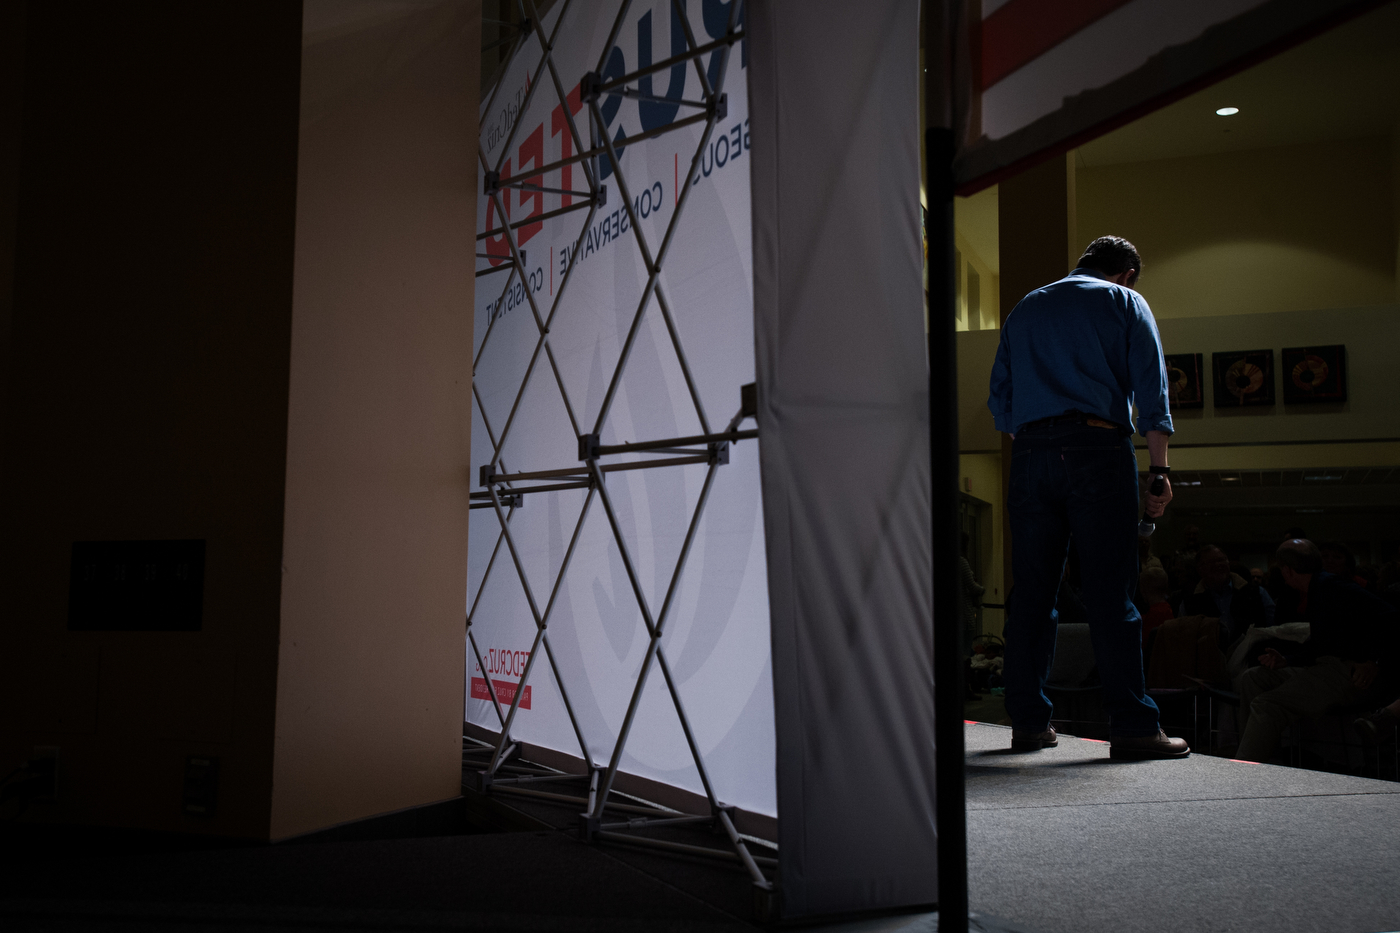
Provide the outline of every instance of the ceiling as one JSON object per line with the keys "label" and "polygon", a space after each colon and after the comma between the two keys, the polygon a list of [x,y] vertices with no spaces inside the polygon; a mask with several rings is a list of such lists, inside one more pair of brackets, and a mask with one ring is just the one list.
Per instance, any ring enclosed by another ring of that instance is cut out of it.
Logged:
{"label": "ceiling", "polygon": [[[1078,148],[1079,165],[1089,167],[1301,144],[1325,140],[1390,135],[1400,124],[1400,0],[1395,1]],[[1240,112],[1232,116],[1216,116],[1216,109],[1236,106]]]}

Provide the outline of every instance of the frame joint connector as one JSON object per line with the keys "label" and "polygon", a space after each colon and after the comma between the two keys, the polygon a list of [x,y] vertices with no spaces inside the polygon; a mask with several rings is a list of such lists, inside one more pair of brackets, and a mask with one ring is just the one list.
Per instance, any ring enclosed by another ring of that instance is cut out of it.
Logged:
{"label": "frame joint connector", "polygon": [[580,815],[579,831],[580,839],[585,842],[592,842],[594,838],[594,834],[598,832],[601,826],[601,818],[589,813],[584,813]]}
{"label": "frame joint connector", "polygon": [[493,466],[489,463],[481,465],[479,472],[479,483],[484,488],[489,488],[493,483],[495,474]]}
{"label": "frame joint connector", "polygon": [[483,192],[484,196],[489,197],[501,190],[501,180],[499,172],[495,171],[487,171],[484,176],[484,183]]}
{"label": "frame joint connector", "polygon": [[740,418],[752,417],[756,418],[758,406],[758,395],[756,382],[741,386],[741,405]]}
{"label": "frame joint connector", "polygon": [[712,96],[708,102],[707,110],[708,114],[717,120],[722,120],[726,118],[728,113],[727,92],[716,96]]}
{"label": "frame joint connector", "polygon": [[579,436],[579,460],[595,460],[599,456],[598,451],[600,446],[599,435],[595,434],[584,434]]}
{"label": "frame joint connector", "polygon": [[580,98],[583,102],[594,103],[599,99],[602,82],[602,76],[597,72],[586,72],[580,80]]}

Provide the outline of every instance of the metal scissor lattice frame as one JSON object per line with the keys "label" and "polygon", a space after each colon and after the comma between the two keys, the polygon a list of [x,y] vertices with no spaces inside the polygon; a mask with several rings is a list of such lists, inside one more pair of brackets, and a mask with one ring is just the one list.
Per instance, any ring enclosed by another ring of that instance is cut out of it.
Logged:
{"label": "metal scissor lattice frame", "polygon": [[[679,0],[672,0],[672,16],[684,25],[685,52],[605,82],[601,76],[632,2],[623,0],[595,70],[580,79],[580,104],[588,113],[589,144],[585,146],[552,55],[573,0],[565,0],[548,37],[531,0],[516,0],[523,23],[508,53],[512,61],[533,38],[542,53],[517,114],[524,115],[546,76],[559,101],[575,154],[502,179],[502,168],[523,119],[515,118],[494,166],[480,145],[477,152],[486,177],[485,192],[502,222],[477,236],[478,242],[503,234],[510,254],[504,264],[477,272],[478,278],[508,269],[507,282],[495,307],[499,309],[519,276],[538,336],[510,410],[498,434],[492,427],[474,377],[499,316],[493,313],[473,362],[473,399],[492,446],[492,458],[481,470],[482,492],[472,493],[472,509],[491,509],[501,528],[466,619],[466,634],[473,657],[480,669],[502,730],[481,776],[487,790],[535,780],[588,779],[589,789],[582,828],[586,838],[677,847],[646,838],[621,834],[637,827],[711,820],[724,830],[736,856],[760,888],[773,888],[754,857],[734,825],[731,812],[716,796],[664,651],[662,635],[719,466],[728,462],[728,444],[757,436],[756,429],[740,430],[742,422],[755,413],[754,396],[746,391],[739,411],[721,433],[712,431],[659,276],[717,121],[726,115],[724,84],[730,50],[744,35],[737,28],[742,0],[733,0],[725,36],[699,46]],[[606,767],[593,761],[548,636],[549,622],[584,525],[595,499],[601,502],[649,640],[621,728]],[[550,332],[582,250],[584,237],[607,193],[600,183],[599,159],[609,161],[647,277],[595,422],[587,431],[580,424],[550,343]],[[708,801],[710,814],[604,821],[625,747],[652,667],[660,668]],[[705,465],[705,477],[659,612],[651,611],[604,479],[610,471]],[[611,96],[660,101],[694,108],[699,112],[627,138],[627,145],[701,122],[705,125],[664,234],[654,252],[638,218],[618,152],[600,108],[600,99]],[[701,428],[701,435],[605,446],[599,443],[632,349],[653,298],[665,324]],[[500,769],[521,747],[512,737],[512,726],[540,651],[546,656],[589,773],[577,776],[515,776]],[[472,631],[481,596],[505,544],[537,630],[510,703],[502,703]],[[580,466],[507,472],[501,455],[542,355],[547,361],[579,446]],[[511,529],[511,519],[528,494],[588,490],[543,611],[539,605]],[[543,314],[528,281],[516,230],[527,225],[584,209],[587,213],[550,308]],[[644,94],[630,83],[689,61],[694,63],[703,94],[701,102]],[[510,188],[581,198],[580,202],[511,222],[504,197]],[[582,168],[587,192],[544,186],[545,175],[574,164]],[[701,58],[714,53],[721,57],[713,85]],[[657,455],[652,459],[618,462],[607,458],[645,452]],[[489,112],[503,81],[492,92]]]}

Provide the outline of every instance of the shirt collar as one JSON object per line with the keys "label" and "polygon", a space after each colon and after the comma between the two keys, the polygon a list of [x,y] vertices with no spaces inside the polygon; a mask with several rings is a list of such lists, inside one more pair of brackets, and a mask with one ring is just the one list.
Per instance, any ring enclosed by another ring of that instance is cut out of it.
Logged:
{"label": "shirt collar", "polygon": [[1070,276],[1085,276],[1097,278],[1105,281],[1109,278],[1106,274],[1094,269],[1083,267],[1076,267],[1070,274]]}

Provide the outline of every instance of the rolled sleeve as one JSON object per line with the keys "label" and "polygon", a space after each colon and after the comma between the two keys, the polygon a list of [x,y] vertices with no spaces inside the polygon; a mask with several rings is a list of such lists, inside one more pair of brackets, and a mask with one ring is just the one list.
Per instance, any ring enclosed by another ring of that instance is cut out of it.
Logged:
{"label": "rolled sleeve", "polygon": [[996,429],[1006,434],[1014,433],[1016,426],[1012,422],[1012,378],[1006,332],[1003,328],[990,380],[990,393],[987,405],[993,416]]}
{"label": "rolled sleeve", "polygon": [[1138,410],[1138,432],[1145,437],[1149,431],[1159,431],[1169,434],[1173,433],[1173,425],[1169,409],[1168,384],[1163,353],[1157,328],[1147,303],[1134,293],[1133,298],[1133,317],[1128,340],[1130,379],[1134,394],[1134,402]]}

